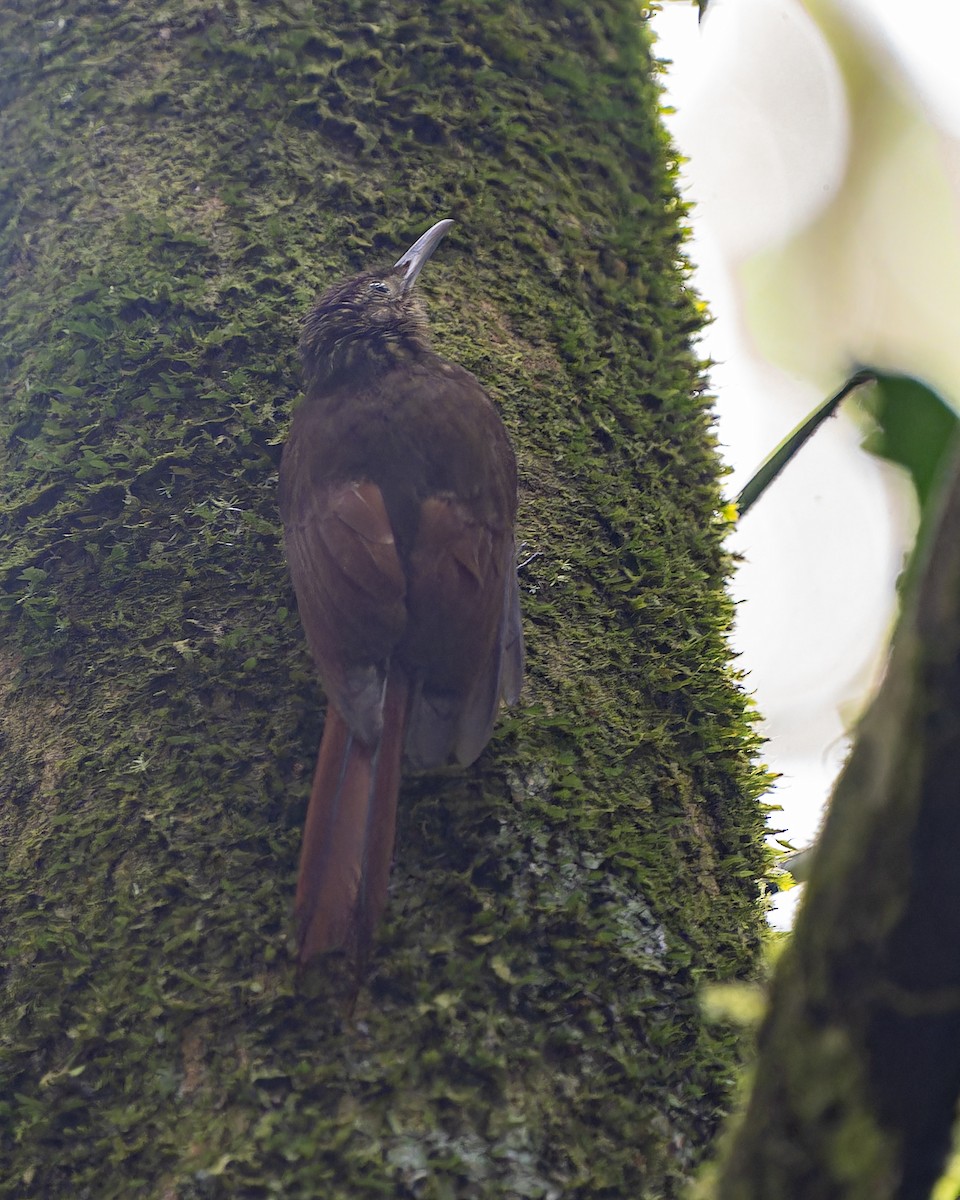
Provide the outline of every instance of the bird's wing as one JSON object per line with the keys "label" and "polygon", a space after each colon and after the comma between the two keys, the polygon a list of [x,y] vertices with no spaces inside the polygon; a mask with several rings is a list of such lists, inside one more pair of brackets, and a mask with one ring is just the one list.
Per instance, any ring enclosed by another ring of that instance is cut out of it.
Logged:
{"label": "bird's wing", "polygon": [[408,716],[406,755],[418,767],[435,766],[455,759],[465,766],[479,755],[491,735],[501,695],[515,699],[524,667],[512,530],[492,528],[474,518],[465,504],[451,495],[430,496],[421,506],[417,538],[410,557],[408,584],[408,627],[398,652],[403,662],[411,664],[414,689]]}
{"label": "bird's wing", "polygon": [[307,640],[329,697],[353,733],[369,746],[379,738],[386,664],[406,624],[406,582],[396,549],[393,532],[380,489],[366,480],[305,490],[288,503],[284,516],[286,553]]}
{"label": "bird's wing", "polygon": [[525,651],[522,627],[518,576],[516,562],[516,549],[514,538],[510,537],[507,551],[508,563],[505,572],[505,599],[499,639],[501,663],[500,694],[508,705],[515,705],[520,698],[525,666]]}

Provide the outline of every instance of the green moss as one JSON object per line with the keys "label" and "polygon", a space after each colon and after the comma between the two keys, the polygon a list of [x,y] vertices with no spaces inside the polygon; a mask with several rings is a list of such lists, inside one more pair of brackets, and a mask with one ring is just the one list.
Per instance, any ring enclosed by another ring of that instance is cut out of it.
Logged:
{"label": "green moss", "polygon": [[[643,35],[631,4],[569,5],[191,4],[37,4],[0,13],[2,259],[3,491],[0,515],[0,617],[4,625],[3,911],[7,975],[2,1017],[5,1194],[24,1196],[674,1195],[722,1110],[736,1053],[731,1036],[703,1026],[695,1000],[696,980],[749,973],[760,933],[755,879],[763,871],[755,744],[724,641],[729,624],[710,413],[689,339],[700,317],[676,264],[682,239]],[[531,661],[526,695],[475,770],[404,783],[397,867],[379,955],[351,1015],[346,973],[326,961],[297,984],[288,942],[294,868],[321,707],[282,561],[275,501],[275,466],[298,384],[296,325],[312,294],[334,275],[389,260],[434,218],[459,221],[424,281],[439,349],[474,370],[495,395],[518,444],[522,471],[523,598]]]}

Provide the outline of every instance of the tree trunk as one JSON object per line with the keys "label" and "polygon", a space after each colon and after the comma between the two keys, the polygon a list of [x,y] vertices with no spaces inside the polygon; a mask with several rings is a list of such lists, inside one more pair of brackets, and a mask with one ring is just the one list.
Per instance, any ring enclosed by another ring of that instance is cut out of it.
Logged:
{"label": "tree trunk", "polygon": [[942,1168],[960,1092],[960,832],[960,540],[960,456],[957,445],[911,599],[905,608],[882,689],[858,731],[856,746],[833,797],[793,939],[778,969],[749,1106],[721,1170],[716,1195],[723,1200],[926,1200]]}
{"label": "tree trunk", "polygon": [[[1,547],[4,999],[0,1011],[5,1136],[0,1188],[17,1197],[673,1196],[714,1130],[738,1055],[734,1033],[704,1025],[694,993],[700,979],[742,976],[753,968],[760,927],[756,880],[764,867],[754,740],[724,640],[729,626],[711,419],[691,341],[701,319],[679,263],[682,232],[644,33],[634,3],[437,4],[279,0],[261,3],[30,2],[0,9],[3,435]],[[298,390],[297,323],[315,291],[343,273],[391,262],[431,221],[458,220],[423,282],[438,351],[474,371],[498,402],[521,457],[522,588],[530,667],[524,699],[472,770],[405,780],[391,895],[375,958],[359,990],[335,956],[296,976],[290,918],[297,853],[323,708],[282,561],[275,494],[278,453]]]}

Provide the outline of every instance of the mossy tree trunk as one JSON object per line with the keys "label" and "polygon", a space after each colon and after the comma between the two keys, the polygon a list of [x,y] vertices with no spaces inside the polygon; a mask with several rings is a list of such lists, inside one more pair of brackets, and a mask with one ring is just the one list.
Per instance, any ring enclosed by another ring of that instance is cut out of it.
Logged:
{"label": "mossy tree trunk", "polygon": [[777,971],[770,1012],[761,1033],[759,1061],[748,1109],[725,1157],[714,1194],[724,1200],[926,1200],[943,1166],[960,1093],[960,787],[960,447],[955,443],[939,506],[898,630],[882,689],[858,730],[855,747],[832,801],[794,937]]}
{"label": "mossy tree trunk", "polygon": [[[714,445],[692,338],[701,320],[679,264],[681,229],[644,35],[634,3],[439,4],[354,2],[30,2],[0,9],[3,441],[0,571],[4,999],[2,1006],[3,1195],[32,1196],[671,1196],[704,1148],[725,1105],[736,1049],[731,1033],[704,1025],[694,996],[699,980],[749,973],[759,939],[756,881],[763,864],[753,740],[729,661]],[[298,846],[322,709],[282,561],[274,490],[279,449],[298,390],[297,322],[315,291],[336,275],[391,260],[439,216],[459,221],[423,282],[439,351],[476,372],[496,398],[517,443],[522,472],[523,599],[530,660],[526,695],[473,770],[405,782],[392,893],[375,960],[351,1012],[346,971],[329,958],[296,980],[289,918]]]}

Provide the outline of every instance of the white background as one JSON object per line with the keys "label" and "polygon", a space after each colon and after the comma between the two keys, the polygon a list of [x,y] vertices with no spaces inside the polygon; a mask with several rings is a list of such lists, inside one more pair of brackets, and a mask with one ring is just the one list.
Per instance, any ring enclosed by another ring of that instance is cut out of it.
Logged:
{"label": "white background", "polygon": [[[960,14],[948,0],[808,0],[713,0],[699,27],[695,5],[667,1],[653,20],[659,58],[673,60],[664,71],[666,122],[683,157],[684,194],[694,202],[689,254],[697,268],[695,284],[715,319],[704,335],[703,350],[716,364],[711,373],[732,498],[772,448],[860,363],[887,367],[923,377],[954,403],[960,392],[960,95]],[[739,604],[735,643],[765,722],[768,764],[783,776],[772,798],[784,810],[774,822],[798,848],[811,840],[848,745],[847,735],[878,679],[896,610],[895,582],[915,531],[912,490],[898,472],[860,451],[864,420],[845,415],[827,424],[738,526],[731,547],[745,557],[733,585]],[[777,923],[785,924],[797,893],[787,894]]]}

